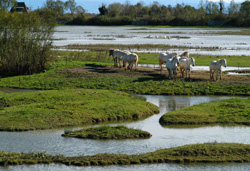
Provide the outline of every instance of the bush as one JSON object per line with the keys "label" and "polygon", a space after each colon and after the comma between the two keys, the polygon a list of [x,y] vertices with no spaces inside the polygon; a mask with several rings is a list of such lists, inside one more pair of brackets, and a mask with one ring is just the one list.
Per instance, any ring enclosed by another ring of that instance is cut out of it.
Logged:
{"label": "bush", "polygon": [[26,74],[30,74],[43,71],[52,59],[51,55],[52,41],[52,36],[54,29],[55,22],[51,21],[49,15],[44,18],[40,17],[34,12],[28,14],[22,13],[12,13],[0,11],[0,19],[1,17],[0,26],[0,72],[2,76],[6,76]]}

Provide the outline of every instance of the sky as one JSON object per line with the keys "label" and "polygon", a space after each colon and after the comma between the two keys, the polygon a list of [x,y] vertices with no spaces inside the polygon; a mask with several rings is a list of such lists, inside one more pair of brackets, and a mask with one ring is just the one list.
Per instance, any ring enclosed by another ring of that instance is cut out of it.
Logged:
{"label": "sky", "polygon": [[[130,4],[134,5],[138,3],[139,2],[144,2],[144,5],[148,6],[152,4],[155,1],[159,2],[160,5],[168,5],[175,6],[179,3],[180,4],[184,3],[186,5],[190,5],[196,7],[197,7],[201,0],[75,0],[76,4],[84,8],[86,12],[91,13],[99,13],[98,8],[103,4],[108,5],[117,2],[124,4],[128,1]],[[43,7],[46,1],[47,0],[16,0],[19,2],[25,2],[26,5],[33,10],[39,8]],[[236,4],[237,3],[241,3],[245,1],[246,0],[234,0]],[[225,3],[229,3],[232,1],[230,0],[224,0]],[[218,0],[210,0],[208,1],[219,2],[219,0]],[[207,0],[203,0],[204,3]],[[60,0],[63,1],[68,1],[66,0]]]}

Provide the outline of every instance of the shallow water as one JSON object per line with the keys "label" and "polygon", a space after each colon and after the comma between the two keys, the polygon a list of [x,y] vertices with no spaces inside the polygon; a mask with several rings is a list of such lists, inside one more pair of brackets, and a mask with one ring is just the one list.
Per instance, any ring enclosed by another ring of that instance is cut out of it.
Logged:
{"label": "shallow water", "polygon": [[[160,107],[160,113],[140,121],[120,124],[133,128],[141,129],[149,132],[153,135],[150,139],[140,140],[86,140],[71,138],[67,138],[60,136],[64,131],[63,129],[22,132],[0,132],[0,150],[10,152],[44,152],[50,154],[62,154],[66,156],[91,155],[99,153],[112,153],[135,154],[149,152],[164,148],[168,148],[190,144],[204,143],[209,142],[230,142],[250,144],[250,127],[242,126],[236,126],[232,127],[226,126],[209,126],[194,128],[172,128],[162,127],[159,123],[159,118],[165,113],[201,103],[231,98],[230,97],[210,96],[196,96],[192,97],[182,96],[163,96],[141,95],[144,97],[150,102]],[[208,165],[195,166],[168,164],[156,164],[152,165],[121,166],[98,167],[94,167],[97,170],[105,169],[118,170],[116,169],[127,170],[132,169],[137,170],[141,170],[146,168],[153,169],[184,170],[188,169],[208,169]],[[62,165],[57,165],[53,164],[51,165],[19,166],[12,166],[4,169],[17,170],[74,170],[81,169],[77,167],[70,167]],[[249,168],[249,164],[245,164],[241,165],[232,165],[237,169],[243,167]],[[228,165],[217,165],[214,169],[228,168]],[[86,167],[87,170],[94,168],[92,167]],[[114,126],[118,124],[110,124]]]}
{"label": "shallow water", "polygon": [[2,168],[2,170],[7,171],[11,171],[15,170],[22,171],[71,171],[81,171],[79,170],[90,171],[94,170],[97,171],[118,171],[116,170],[123,171],[146,171],[144,170],[151,171],[161,171],[165,170],[170,171],[219,171],[226,171],[230,170],[235,171],[245,171],[250,169],[250,164],[240,164],[236,163],[232,164],[231,163],[227,164],[205,164],[194,165],[172,164],[168,164],[163,163],[165,164],[151,164],[124,166],[112,166],[98,167],[94,166],[90,167],[83,167],[69,166],[52,164],[48,165],[33,165],[27,166],[23,165],[19,166],[11,166],[7,168]]}
{"label": "shallow water", "polygon": [[[57,26],[54,35],[55,40],[53,45],[59,46],[63,46],[71,44],[139,44],[160,44],[181,46],[185,46],[184,50],[188,49],[191,54],[225,55],[250,55],[250,36],[243,35],[219,35],[213,33],[227,30],[235,31],[239,31],[242,29],[211,29],[191,28],[193,29],[185,28],[159,28],[137,27],[125,27],[83,26]],[[133,49],[134,52],[161,52],[161,49]],[[164,38],[168,36],[171,39]],[[189,37],[187,38],[181,38],[183,37]],[[183,51],[180,48],[179,51]]]}

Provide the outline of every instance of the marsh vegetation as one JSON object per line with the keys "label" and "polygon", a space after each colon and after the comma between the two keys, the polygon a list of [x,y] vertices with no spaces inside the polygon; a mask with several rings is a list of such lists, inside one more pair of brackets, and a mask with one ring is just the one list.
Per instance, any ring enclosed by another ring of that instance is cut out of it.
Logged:
{"label": "marsh vegetation", "polygon": [[0,131],[22,131],[42,129],[47,129],[70,126],[83,125],[108,121],[126,120],[133,119],[135,120],[145,118],[159,112],[158,107],[152,104],[147,102],[141,98],[133,96],[123,92],[99,90],[76,89],[60,90],[28,92],[5,94],[1,94],[0,111]]}
{"label": "marsh vegetation", "polygon": [[83,139],[139,139],[150,138],[152,135],[149,133],[145,131],[140,130],[131,128],[128,128],[124,126],[99,126],[101,127],[88,128],[74,131],[66,130],[62,136],[67,137],[71,137]]}
{"label": "marsh vegetation", "polygon": [[48,154],[42,153],[16,153],[0,152],[0,166],[4,166],[26,164],[48,164],[53,163],[69,165],[80,166],[96,166],[119,165],[149,164],[164,163],[212,163],[241,162],[249,162],[250,160],[249,150],[250,146],[245,144],[225,143],[204,143],[206,144],[187,145],[182,147],[178,147],[158,150],[153,152],[135,155],[113,154],[99,154],[91,156],[86,156],[66,157],[62,155],[58,155],[54,156]]}
{"label": "marsh vegetation", "polygon": [[240,99],[235,98],[227,100],[223,100],[215,102],[205,103],[186,108],[171,112],[168,113],[164,115],[160,118],[160,123],[165,126],[174,124],[175,125],[197,125],[220,124],[228,124],[226,125],[235,124],[250,125],[249,112],[250,114],[250,98],[246,99]]}

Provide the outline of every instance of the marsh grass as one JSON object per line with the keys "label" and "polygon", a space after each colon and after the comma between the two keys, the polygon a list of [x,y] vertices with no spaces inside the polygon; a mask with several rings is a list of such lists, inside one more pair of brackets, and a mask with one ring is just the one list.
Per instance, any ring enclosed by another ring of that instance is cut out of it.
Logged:
{"label": "marsh grass", "polygon": [[74,131],[68,131],[63,133],[62,136],[67,137],[72,137],[84,139],[131,139],[150,138],[151,136],[151,134],[145,131],[140,130],[131,128],[128,128],[124,126],[99,126],[101,127],[96,127],[83,129]]}
{"label": "marsh grass", "polygon": [[108,121],[113,121],[134,119],[135,120],[145,118],[159,112],[158,107],[141,99],[123,92],[100,90],[74,89],[69,90],[63,90],[40,91],[32,92],[25,92],[19,93],[1,94],[0,109],[0,130],[5,131],[22,131],[42,129],[47,129],[70,126],[83,125]]}
{"label": "marsh grass", "polygon": [[0,152],[0,166],[18,165],[27,164],[47,164],[52,163],[69,165],[82,166],[96,166],[119,165],[146,164],[167,163],[218,163],[239,162],[241,163],[250,161],[250,145],[231,143],[207,143],[203,144],[187,145],[184,146],[166,149],[163,149],[152,152],[135,155],[115,154],[98,154],[91,156],[85,156],[67,157],[62,155],[58,155],[54,156],[48,154],[42,153],[20,153]]}
{"label": "marsh grass", "polygon": [[205,103],[189,107],[175,111],[164,114],[160,119],[160,123],[163,125],[182,124],[180,125],[205,124],[237,124],[250,125],[250,98],[246,99],[242,99],[232,98],[234,99],[224,100],[213,102]]}

